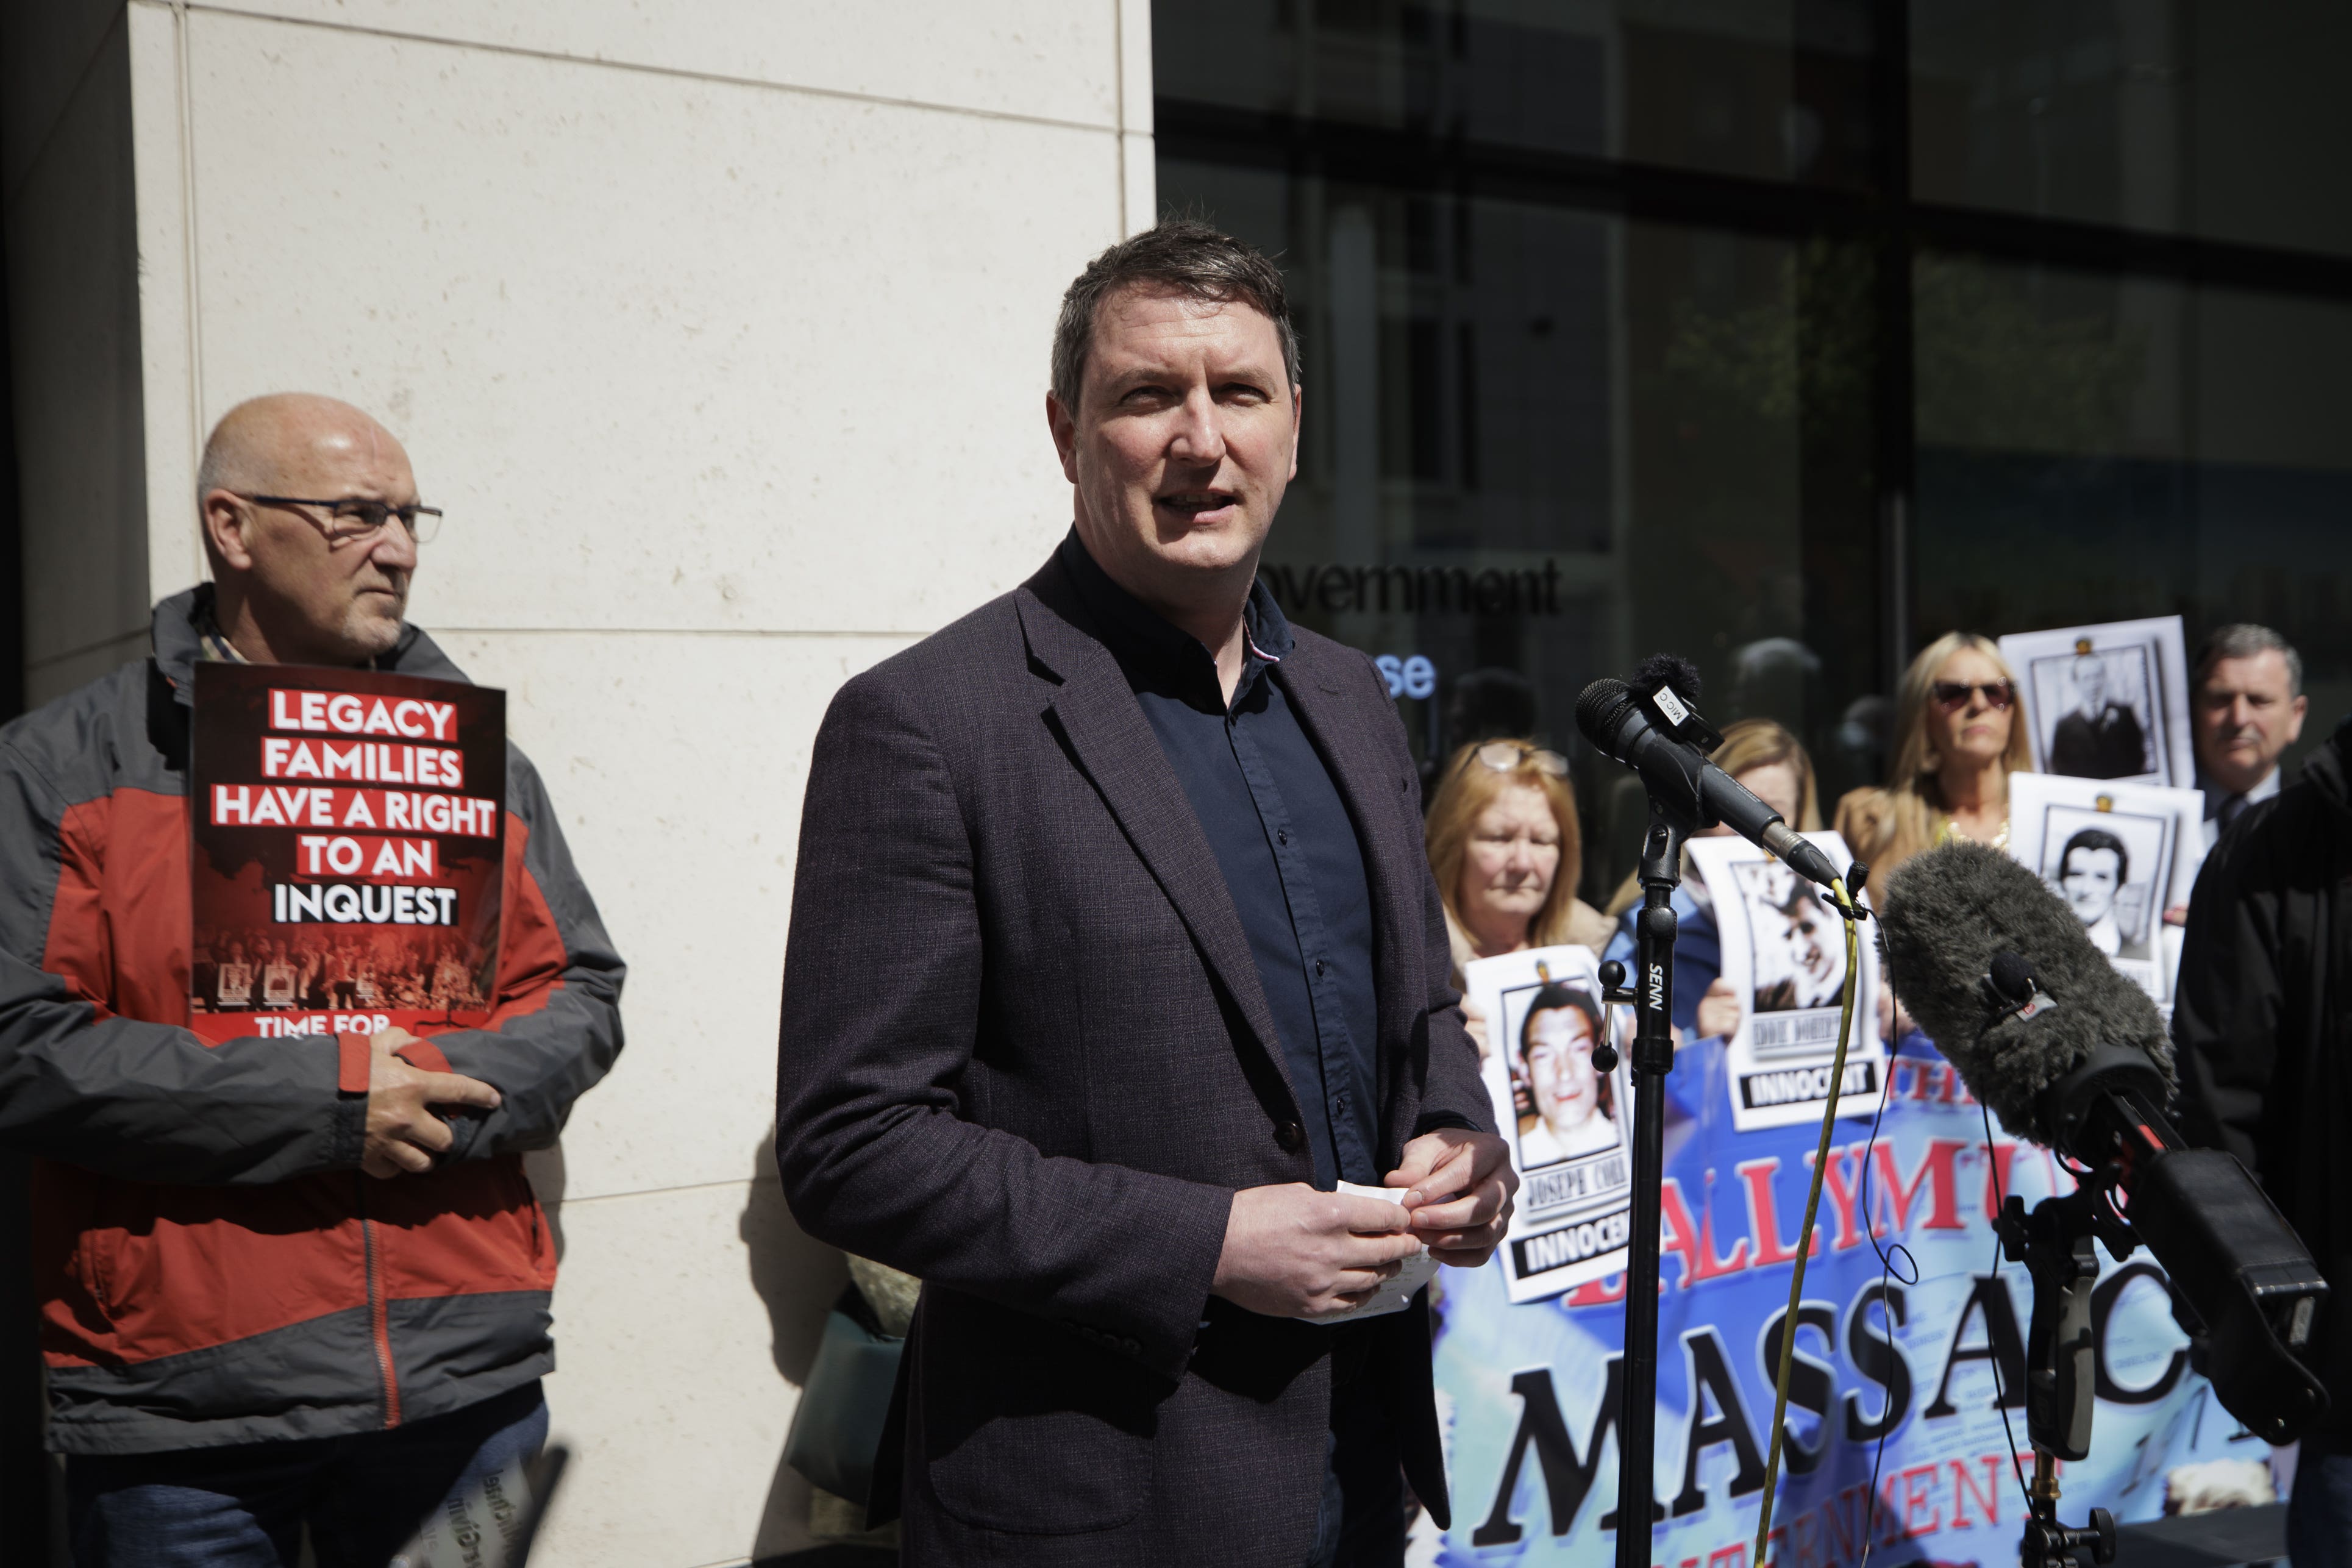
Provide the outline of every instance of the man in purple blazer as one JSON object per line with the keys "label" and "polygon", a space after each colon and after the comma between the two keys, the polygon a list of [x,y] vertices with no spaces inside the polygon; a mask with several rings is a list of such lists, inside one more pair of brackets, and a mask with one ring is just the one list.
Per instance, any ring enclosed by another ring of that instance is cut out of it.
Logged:
{"label": "man in purple blazer", "polygon": [[[1418,774],[1383,682],[1366,656],[1287,625],[1255,571],[1297,458],[1298,359],[1279,271],[1251,248],[1196,222],[1167,222],[1098,256],[1065,296],[1046,414],[1074,497],[1075,528],[1030,582],[844,686],[817,736],[805,807],[783,992],[778,1147],[787,1198],[809,1234],[923,1279],[873,1512],[902,1511],[907,1562],[1108,1565],[1399,1563],[1406,1480],[1441,1523],[1449,1512],[1431,1384],[1426,1292],[1389,1316],[1348,1315],[1412,1255],[1479,1267],[1503,1237],[1515,1184],[1448,978],[1447,932],[1423,850]],[[1402,1202],[1339,1193],[1340,1183],[1388,1189]]]}

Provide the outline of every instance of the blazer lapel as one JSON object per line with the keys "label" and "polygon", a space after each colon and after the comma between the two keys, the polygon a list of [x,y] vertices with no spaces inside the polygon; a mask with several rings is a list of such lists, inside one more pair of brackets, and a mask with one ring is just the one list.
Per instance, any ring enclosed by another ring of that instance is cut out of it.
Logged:
{"label": "blazer lapel", "polygon": [[1426,863],[1419,826],[1401,805],[1410,787],[1378,728],[1399,721],[1384,701],[1373,702],[1368,676],[1352,683],[1332,662],[1330,647],[1301,638],[1276,675],[1328,772],[1359,835],[1374,912],[1376,997],[1381,1035],[1377,1091],[1383,1110],[1391,1110],[1391,1056],[1407,1042],[1426,994],[1423,949]]}
{"label": "blazer lapel", "polygon": [[1062,581],[1058,563],[1051,563],[1016,595],[1016,605],[1033,656],[1060,682],[1046,710],[1133,847],[1175,909],[1215,976],[1230,994],[1294,1101],[1299,1103],[1249,946],[1223,874],[1192,806],[1117,662],[1106,648],[1067,617],[1084,615]]}

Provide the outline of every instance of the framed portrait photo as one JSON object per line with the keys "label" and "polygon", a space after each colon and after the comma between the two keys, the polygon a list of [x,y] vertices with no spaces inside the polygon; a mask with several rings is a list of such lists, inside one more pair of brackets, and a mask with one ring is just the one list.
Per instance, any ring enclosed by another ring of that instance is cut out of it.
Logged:
{"label": "framed portrait photo", "polygon": [[2187,788],[2195,778],[2183,625],[2178,616],[2010,635],[1999,646],[2020,679],[2020,719],[2026,724],[2035,768],[2042,773]]}
{"label": "framed portrait photo", "polygon": [[[1828,895],[1757,847],[1737,837],[1706,837],[1690,841],[1692,863],[1713,896],[1722,954],[1722,974],[1740,1000],[1740,1025],[1724,1043],[1734,1125],[1739,1131],[1818,1121],[1831,1096],[1847,973],[1844,925]],[[1839,1115],[1870,1115],[1877,1110],[1884,1087],[1885,1051],[1876,1023],[1877,946],[1867,935],[1857,946],[1857,988],[1843,1077],[1836,1082]],[[1852,858],[1838,834],[1823,832],[1804,835],[1841,867]]]}
{"label": "framed portrait photo", "polygon": [[2169,1006],[2179,960],[2180,928],[2166,917],[2185,904],[2204,855],[2200,791],[2046,774],[2016,773],[2011,776],[2011,856],[2035,871],[2079,919],[2095,946],[2160,1005]]}
{"label": "framed portrait photo", "polygon": [[1631,1229],[1631,1102],[1628,1068],[1601,1072],[1592,1060],[1597,1047],[1609,1042],[1623,1056],[1628,1042],[1622,1012],[1605,1004],[1593,954],[1571,944],[1475,961],[1465,969],[1466,991],[1488,1021],[1483,1071],[1494,1110],[1522,1183],[1502,1258],[1511,1301],[1541,1300],[1625,1268]]}

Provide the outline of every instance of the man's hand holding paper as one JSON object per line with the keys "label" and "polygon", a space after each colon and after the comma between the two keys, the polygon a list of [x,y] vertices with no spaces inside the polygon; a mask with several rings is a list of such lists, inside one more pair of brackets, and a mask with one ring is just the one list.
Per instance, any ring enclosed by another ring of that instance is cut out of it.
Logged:
{"label": "man's hand holding paper", "polygon": [[1293,1184],[1237,1190],[1211,1292],[1250,1310],[1269,1316],[1318,1319],[1343,1314],[1364,1303],[1403,1263],[1423,1252],[1423,1239],[1410,1233],[1408,1213],[1393,1201]]}
{"label": "man's hand holding paper", "polygon": [[1497,1135],[1446,1127],[1417,1137],[1404,1146],[1402,1163],[1383,1180],[1386,1187],[1407,1189],[1402,1202],[1413,1234],[1439,1263],[1464,1268],[1484,1266],[1506,1236],[1518,1180],[1504,1141]]}

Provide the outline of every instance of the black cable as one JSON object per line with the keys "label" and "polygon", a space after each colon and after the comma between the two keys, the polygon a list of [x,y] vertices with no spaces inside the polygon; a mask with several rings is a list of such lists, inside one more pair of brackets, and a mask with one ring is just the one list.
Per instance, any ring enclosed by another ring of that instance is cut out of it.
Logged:
{"label": "black cable", "polygon": [[[1916,1258],[1900,1240],[1893,1243],[1893,1254],[1899,1255],[1909,1270],[1908,1276],[1896,1273],[1892,1254],[1879,1245],[1870,1202],[1870,1172],[1887,1100],[1894,1094],[1891,1069],[1882,1088],[1881,1102],[1874,1118],[1872,1130],[1862,1154],[1861,1203],[1864,1233],[1882,1264],[1880,1306],[1891,1354],[1897,1353],[1895,1343],[1896,1327],[1888,1304],[1890,1280],[1899,1279],[1908,1288],[1916,1286],[1919,1277]],[[1865,1509],[1864,1547],[1857,1568],[1866,1568],[1874,1542],[1874,1512],[1885,1447],[1895,1424],[1890,1412],[1884,1409]],[[1891,1041],[1886,1061],[1891,1065],[1897,1058]]]}
{"label": "black cable", "polygon": [[[1782,1453],[1789,1384],[1793,1368],[1795,1346],[1802,1320],[1802,1290],[1815,1233],[1820,1198],[1832,1155],[1837,1109],[1854,1026],[1860,967],[1859,913],[1844,880],[1834,880],[1830,887],[1844,921],[1846,967],[1837,1042],[1831,1076],[1800,1235],[1803,1238],[1793,1261],[1788,1306],[1784,1313],[1779,1370],[1774,1381],[1774,1402],[1770,1442],[1766,1462],[1754,1552],[1759,1564],[1767,1555],[1779,1467]],[[1885,1086],[1882,1082],[1881,1110],[1885,1102]]]}
{"label": "black cable", "polygon": [[[2001,1385],[2000,1356],[1995,1343],[1990,1360],[1996,1389],[1997,1408],[2001,1416],[2015,1474],[2028,1514],[2032,1513],[2032,1493],[2023,1475],[2009,1416],[2005,1393]],[[2000,1174],[1989,1110],[1982,1100],[1979,1100],[1985,1129],[1989,1179],[1992,1186],[1996,1215],[2001,1211],[2005,1202],[2000,1192]],[[1998,1280],[2002,1258],[2000,1237],[1996,1227],[1993,1274]],[[1990,1319],[1986,1327],[1989,1342],[1994,1335]]]}

